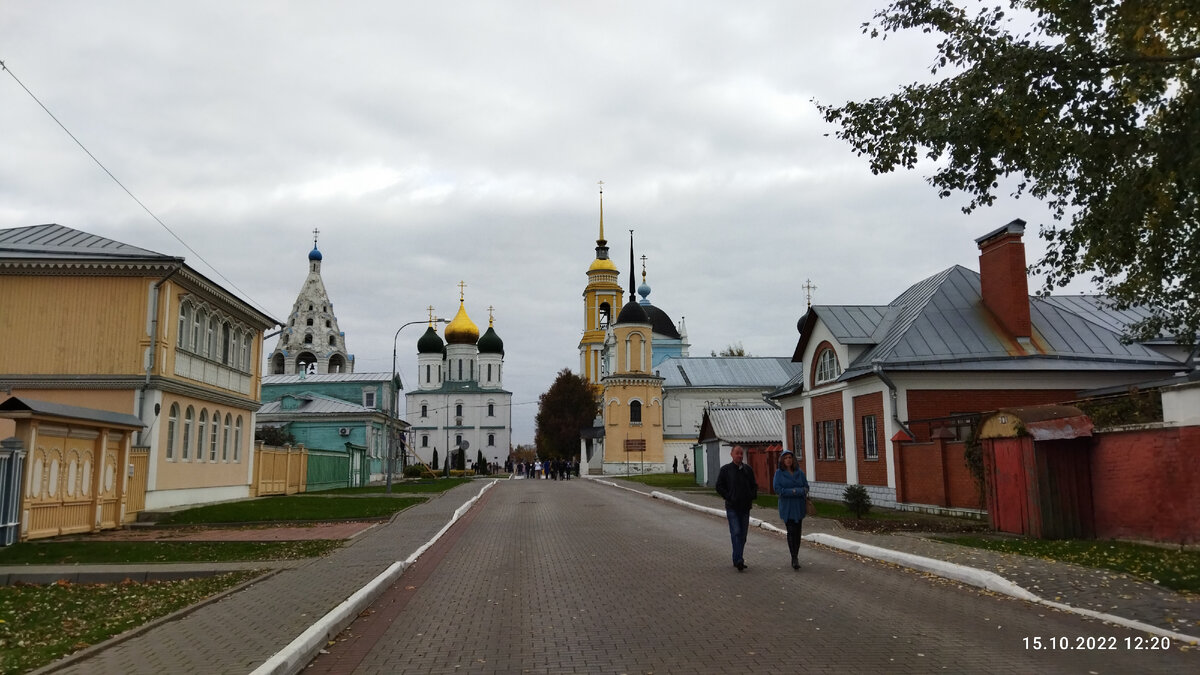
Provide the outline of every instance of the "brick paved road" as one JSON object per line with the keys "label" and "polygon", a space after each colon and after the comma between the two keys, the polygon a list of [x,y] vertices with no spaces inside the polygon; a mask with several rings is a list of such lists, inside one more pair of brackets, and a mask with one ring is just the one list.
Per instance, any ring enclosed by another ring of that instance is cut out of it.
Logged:
{"label": "brick paved road", "polygon": [[[1130,631],[949,583],[818,547],[801,549],[802,571],[791,571],[783,538],[752,530],[747,547],[748,570],[740,575],[731,567],[725,521],[589,481],[503,481],[435,548],[413,566],[368,612],[377,621],[359,620],[307,672],[404,673],[563,672],[646,673],[741,672],[767,673],[874,672],[900,673],[957,672],[1176,673],[1200,671],[1200,655],[1175,648],[1168,651],[1132,651],[1124,641],[1144,637]],[[1116,638],[1115,649],[1028,650],[1023,640],[1036,637],[1048,648],[1051,638],[1065,637],[1072,648],[1080,638]]]}

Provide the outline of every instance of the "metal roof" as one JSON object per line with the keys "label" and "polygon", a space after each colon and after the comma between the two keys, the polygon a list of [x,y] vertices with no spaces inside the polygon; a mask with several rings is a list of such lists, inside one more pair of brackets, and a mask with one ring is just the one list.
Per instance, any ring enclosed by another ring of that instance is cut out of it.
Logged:
{"label": "metal roof", "polygon": [[[846,335],[846,344],[874,344],[846,368],[840,379],[850,379],[871,371],[876,363],[887,369],[969,370],[1075,370],[1099,367],[1110,369],[1162,369],[1178,367],[1179,363],[1141,344],[1123,342],[1120,333],[1096,320],[1096,313],[1103,311],[1099,305],[1090,305],[1090,314],[1082,315],[1072,311],[1070,303],[1051,302],[1041,298],[1029,298],[1032,333],[1031,354],[1000,330],[982,301],[979,273],[956,265],[914,284],[888,305],[852,313],[843,307],[814,306],[815,314],[838,335]],[[848,323],[855,315],[864,321]]]}
{"label": "metal roof", "polygon": [[304,382],[315,383],[366,382],[389,382],[392,376],[387,373],[376,373],[339,373],[309,374],[301,375],[297,374],[273,375],[266,375],[262,377],[262,386],[289,384],[295,384]]}
{"label": "metal roof", "polygon": [[11,397],[0,404],[0,417],[15,417],[3,413],[31,413],[62,418],[95,422],[139,429],[146,426],[141,419],[133,415],[24,398]]}
{"label": "metal roof", "polygon": [[786,357],[671,357],[664,358],[655,369],[664,380],[663,388],[744,388],[775,389],[789,381],[803,366]]}
{"label": "metal roof", "polygon": [[57,259],[104,260],[139,260],[178,261],[183,259],[151,251],[57,224],[46,224],[0,230],[0,257],[15,259],[37,259],[52,257]]}
{"label": "metal roof", "polygon": [[290,414],[300,414],[307,415],[326,414],[349,415],[372,414],[384,412],[377,408],[371,408],[339,399],[310,392],[306,392],[298,394],[287,395],[301,400],[301,405],[297,409],[285,410],[282,406],[283,397],[263,404],[258,411],[257,415]]}
{"label": "metal roof", "polygon": [[716,439],[732,443],[749,443],[782,442],[783,428],[782,416],[778,408],[763,406],[711,406],[705,409],[705,416]]}
{"label": "metal roof", "polygon": [[[1102,295],[1061,295],[1041,298],[1042,301],[1054,305],[1119,334],[1126,334],[1130,326],[1151,316],[1151,312],[1146,307],[1136,306],[1121,310],[1116,309],[1112,300]],[[1175,338],[1167,336],[1159,336],[1148,343],[1173,343]]]}

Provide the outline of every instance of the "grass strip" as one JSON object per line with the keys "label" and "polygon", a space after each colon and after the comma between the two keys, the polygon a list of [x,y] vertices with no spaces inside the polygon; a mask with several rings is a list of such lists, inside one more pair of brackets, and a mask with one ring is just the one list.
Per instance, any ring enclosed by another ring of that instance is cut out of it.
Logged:
{"label": "grass strip", "polygon": [[291,560],[322,556],[341,546],[341,540],[273,541],[261,542],[222,541],[80,541],[21,542],[0,550],[0,565],[27,565],[142,563],[209,562]]}
{"label": "grass strip", "polygon": [[91,584],[58,583],[46,586],[24,585],[0,587],[0,672],[13,673],[30,671],[77,651],[217,594],[259,574],[259,572],[247,571],[193,579],[149,583]]}
{"label": "grass strip", "polygon": [[208,505],[177,512],[159,523],[173,525],[234,523],[248,523],[274,521],[296,521],[351,520],[359,518],[380,518],[389,516],[410,506],[425,501],[423,497],[330,497],[289,495]]}
{"label": "grass strip", "polygon": [[[443,478],[432,480],[406,480],[394,481],[392,487],[392,493],[442,493],[465,483],[471,482],[473,478]],[[346,488],[340,488],[322,491],[314,494],[325,495],[374,494],[386,493],[386,484]]]}
{"label": "grass strip", "polygon": [[1169,549],[1127,542],[1088,540],[1048,540],[1017,538],[968,537],[939,538],[939,540],[965,546],[1072,563],[1082,566],[1121,572],[1178,591],[1192,593],[1200,592],[1200,551]]}

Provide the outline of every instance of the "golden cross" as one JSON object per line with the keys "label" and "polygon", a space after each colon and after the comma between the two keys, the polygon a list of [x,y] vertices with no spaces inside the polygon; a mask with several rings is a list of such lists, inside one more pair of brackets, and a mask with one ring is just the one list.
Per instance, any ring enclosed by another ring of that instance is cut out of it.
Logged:
{"label": "golden cross", "polygon": [[646,256],[642,254],[641,258],[643,270],[642,268],[642,278],[644,284],[646,280]]}
{"label": "golden cross", "polygon": [[806,279],[805,283],[802,287],[806,293],[806,302],[808,307],[811,307],[812,291],[816,290],[817,286],[812,284],[810,279]]}
{"label": "golden cross", "polygon": [[464,290],[466,286],[465,281],[460,281],[458,285],[460,289],[460,302],[463,302],[465,297]]}
{"label": "golden cross", "polygon": [[488,309],[489,315],[489,326],[493,325],[494,319],[494,306],[489,305]]}
{"label": "golden cross", "polygon": [[434,321],[434,307],[430,304],[427,308],[429,315],[429,323],[432,328]]}
{"label": "golden cross", "polygon": [[314,236],[314,249],[317,245],[317,243],[319,232],[319,228],[314,228],[313,232]]}

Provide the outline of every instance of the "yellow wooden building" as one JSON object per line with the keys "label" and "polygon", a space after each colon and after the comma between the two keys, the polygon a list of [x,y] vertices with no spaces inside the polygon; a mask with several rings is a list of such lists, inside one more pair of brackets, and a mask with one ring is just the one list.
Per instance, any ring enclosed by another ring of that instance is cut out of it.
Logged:
{"label": "yellow wooden building", "polygon": [[[183,258],[168,256],[56,224],[0,230],[0,401],[8,396],[134,416],[145,426],[130,432],[130,454],[145,453],[145,509],[245,498],[252,494],[254,413],[259,408],[263,331],[279,323],[188,266]],[[16,432],[14,420],[0,418],[0,439]],[[68,472],[57,472],[58,491],[67,489]],[[127,469],[117,472],[126,479]]]}

